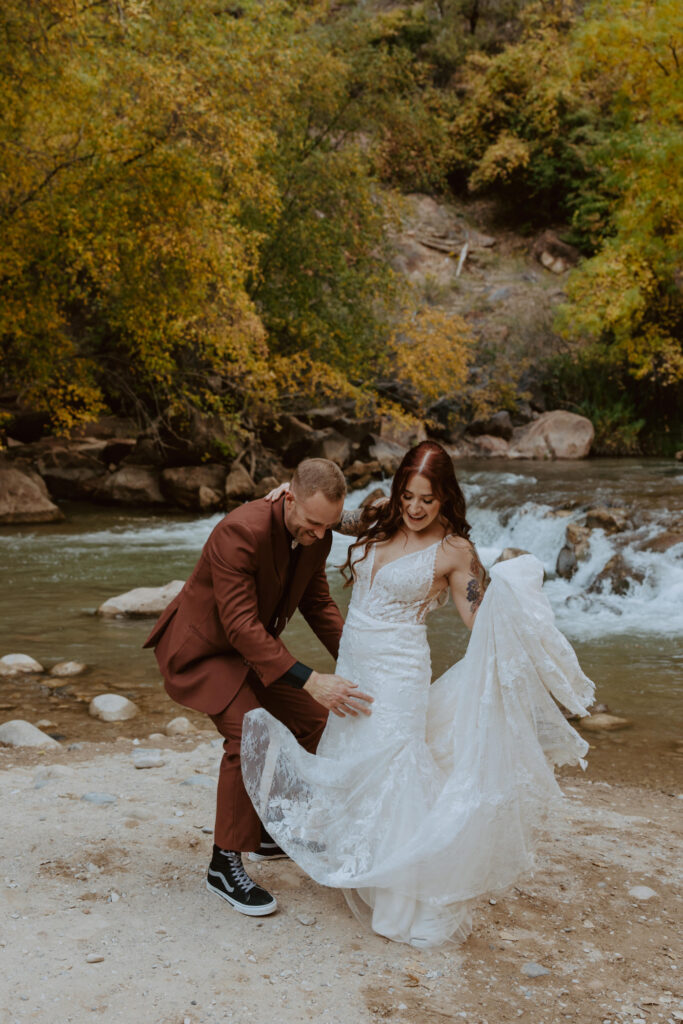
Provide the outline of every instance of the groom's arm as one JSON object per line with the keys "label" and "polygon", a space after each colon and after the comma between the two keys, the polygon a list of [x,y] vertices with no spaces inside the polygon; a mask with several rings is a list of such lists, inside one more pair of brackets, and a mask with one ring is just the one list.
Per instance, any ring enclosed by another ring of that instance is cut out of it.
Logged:
{"label": "groom's arm", "polygon": [[330,653],[336,659],[338,655],[339,643],[344,623],[343,619],[335,602],[331,596],[323,562],[312,576],[299,602],[299,609],[314,632]]}

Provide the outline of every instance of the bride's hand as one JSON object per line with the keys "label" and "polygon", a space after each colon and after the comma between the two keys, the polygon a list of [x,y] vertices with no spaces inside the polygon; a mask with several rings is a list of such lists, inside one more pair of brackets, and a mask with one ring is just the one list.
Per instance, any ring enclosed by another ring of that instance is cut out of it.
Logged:
{"label": "bride's hand", "polygon": [[356,718],[358,711],[368,716],[372,713],[369,706],[374,700],[371,696],[359,691],[357,685],[336,674],[323,674],[313,671],[303,688],[319,703],[338,716],[343,718],[347,713]]}
{"label": "bride's hand", "polygon": [[272,502],[275,501],[290,490],[290,483],[286,481],[265,495],[265,500]]}

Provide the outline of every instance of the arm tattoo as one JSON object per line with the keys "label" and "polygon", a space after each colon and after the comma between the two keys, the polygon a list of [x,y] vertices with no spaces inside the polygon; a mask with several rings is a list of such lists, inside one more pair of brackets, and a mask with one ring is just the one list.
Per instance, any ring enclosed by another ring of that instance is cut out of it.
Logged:
{"label": "arm tattoo", "polygon": [[336,528],[337,532],[345,535],[356,536],[360,535],[360,529],[363,510],[359,509],[351,511],[343,510],[340,521]]}
{"label": "arm tattoo", "polygon": [[472,615],[476,612],[481,604],[488,582],[486,572],[473,548],[469,572],[470,576],[467,584],[466,593]]}

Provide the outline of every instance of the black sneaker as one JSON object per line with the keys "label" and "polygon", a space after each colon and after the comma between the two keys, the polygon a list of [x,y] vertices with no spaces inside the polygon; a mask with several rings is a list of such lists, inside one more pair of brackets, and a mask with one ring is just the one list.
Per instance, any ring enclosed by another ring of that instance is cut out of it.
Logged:
{"label": "black sneaker", "polygon": [[288,854],[282,850],[272,839],[268,841],[262,840],[258,850],[253,852],[248,852],[248,859],[253,862],[262,862],[288,858]]}
{"label": "black sneaker", "polygon": [[264,916],[273,913],[278,906],[274,897],[250,878],[243,867],[241,853],[233,851],[224,851],[215,846],[213,856],[208,871],[206,885],[207,889],[223,898],[241,913],[250,916]]}

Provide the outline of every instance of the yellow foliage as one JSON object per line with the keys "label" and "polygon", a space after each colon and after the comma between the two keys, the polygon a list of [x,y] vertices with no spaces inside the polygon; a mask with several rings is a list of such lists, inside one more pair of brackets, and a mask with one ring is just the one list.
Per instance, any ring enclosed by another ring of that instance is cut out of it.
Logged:
{"label": "yellow foliage", "polygon": [[389,337],[386,348],[387,367],[397,380],[412,386],[416,389],[425,408],[439,397],[459,392],[464,388],[473,354],[474,338],[466,322],[460,316],[441,310],[428,307],[407,312]]}

